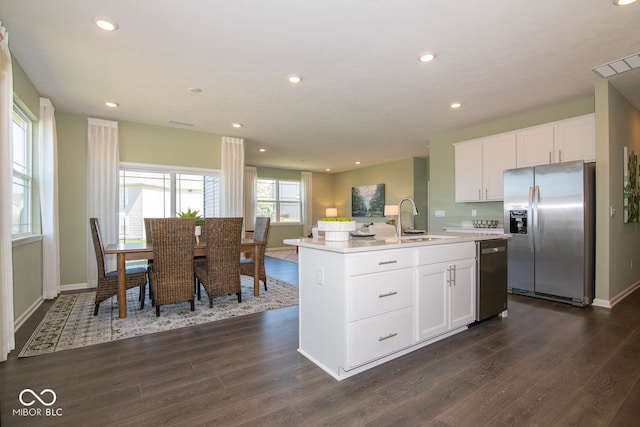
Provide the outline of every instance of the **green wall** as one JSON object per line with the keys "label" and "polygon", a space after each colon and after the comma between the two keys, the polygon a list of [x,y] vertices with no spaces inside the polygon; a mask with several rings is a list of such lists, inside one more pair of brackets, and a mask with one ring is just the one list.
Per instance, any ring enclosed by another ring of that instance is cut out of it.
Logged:
{"label": "green wall", "polygon": [[[472,128],[465,129],[431,138],[429,148],[429,175],[430,179],[429,188],[429,231],[440,231],[447,226],[459,226],[462,220],[471,220],[471,209],[477,210],[477,219],[503,219],[503,202],[461,203],[455,203],[455,192],[454,143],[506,132],[594,112],[594,99],[590,98],[558,105],[534,112],[488,123]],[[445,217],[435,217],[435,210],[445,212]]]}
{"label": "green wall", "polygon": [[87,200],[86,196],[87,188],[87,151],[86,147],[87,131],[87,118],[84,116],[55,112],[58,138],[58,162],[59,178],[58,193],[59,197],[60,265],[61,285],[74,285],[86,283],[87,279],[86,267],[87,257],[87,247],[89,228],[87,212]]}
{"label": "green wall", "polygon": [[125,162],[200,168],[211,169],[221,169],[221,154],[222,136],[218,135],[172,128],[148,125],[124,121],[118,123],[120,144],[120,161]]}
{"label": "green wall", "polygon": [[[420,215],[416,217],[410,214],[408,205],[403,205],[403,225],[409,226],[413,223],[415,228],[427,229],[427,196],[426,192],[427,174],[427,162],[425,158],[409,158],[373,166],[361,168],[334,174],[334,200],[339,216],[351,217],[351,189],[355,186],[378,184],[385,184],[385,204],[396,204],[404,197],[412,197],[416,202]],[[354,218],[360,222],[374,222],[385,221],[385,218]]]}
{"label": "green wall", "polygon": [[[640,281],[640,224],[636,223],[625,224],[623,220],[623,167],[624,163],[623,148],[627,147],[640,154],[640,113],[606,80],[601,80],[596,85],[596,156],[597,160],[596,177],[597,219],[596,242],[596,298],[615,302]],[[610,216],[610,207],[614,208],[616,212]]]}

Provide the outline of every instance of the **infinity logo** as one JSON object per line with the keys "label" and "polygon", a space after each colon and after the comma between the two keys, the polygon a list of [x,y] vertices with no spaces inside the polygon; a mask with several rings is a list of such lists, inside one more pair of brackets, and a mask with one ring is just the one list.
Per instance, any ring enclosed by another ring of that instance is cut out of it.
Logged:
{"label": "infinity logo", "polygon": [[[27,388],[21,391],[19,395],[19,399],[23,406],[30,406],[34,404],[37,400],[43,405],[48,407],[53,405],[57,399],[57,395],[53,390],[49,389],[43,389],[39,396],[37,393],[32,390]],[[40,396],[43,396],[48,393],[51,395],[52,399],[50,403],[43,400]],[[30,393],[33,397],[31,401],[26,401],[22,398],[26,393]]]}

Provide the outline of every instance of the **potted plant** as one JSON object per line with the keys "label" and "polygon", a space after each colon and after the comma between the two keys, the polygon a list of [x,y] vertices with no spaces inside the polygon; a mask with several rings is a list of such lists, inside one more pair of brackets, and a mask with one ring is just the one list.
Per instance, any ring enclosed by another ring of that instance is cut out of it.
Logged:
{"label": "potted plant", "polygon": [[195,218],[195,222],[196,224],[194,232],[196,239],[197,244],[200,244],[199,240],[201,233],[201,226],[204,225],[204,218],[201,217],[198,210],[192,211],[189,207],[188,210],[184,212],[179,213],[178,216],[182,218]]}
{"label": "potted plant", "polygon": [[349,240],[349,233],[355,230],[356,223],[349,217],[326,217],[318,220],[318,230],[325,232],[325,241],[344,241]]}

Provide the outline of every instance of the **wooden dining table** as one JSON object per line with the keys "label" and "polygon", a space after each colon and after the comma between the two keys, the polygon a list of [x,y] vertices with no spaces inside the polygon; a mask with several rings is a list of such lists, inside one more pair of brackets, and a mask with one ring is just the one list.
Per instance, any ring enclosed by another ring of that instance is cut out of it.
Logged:
{"label": "wooden dining table", "polygon": [[[127,318],[126,291],[126,261],[139,260],[153,260],[153,245],[146,243],[119,243],[117,244],[109,244],[105,250],[105,254],[115,254],[117,258],[118,289],[117,296],[119,314],[119,318]],[[259,241],[243,238],[241,242],[241,253],[253,251],[253,259],[258,261],[260,247],[266,245],[267,241]],[[254,296],[259,296],[259,273],[260,267],[259,262],[254,262]],[[194,244],[194,257],[201,257],[206,256],[207,252],[206,244]]]}

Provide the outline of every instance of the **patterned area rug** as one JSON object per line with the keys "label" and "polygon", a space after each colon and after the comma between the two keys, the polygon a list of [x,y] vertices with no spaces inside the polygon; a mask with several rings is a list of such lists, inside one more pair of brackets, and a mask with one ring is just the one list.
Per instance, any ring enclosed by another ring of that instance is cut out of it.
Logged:
{"label": "patterned area rug", "polygon": [[116,296],[101,303],[98,316],[93,316],[95,292],[86,292],[60,295],[27,342],[18,357],[28,357],[117,340],[235,317],[298,304],[298,287],[268,276],[268,291],[265,291],[261,282],[260,297],[253,297],[253,278],[242,275],[242,303],[238,304],[236,294],[214,298],[213,308],[209,308],[208,298],[203,290],[202,300],[195,303],[195,311],[191,313],[189,302],[162,305],[160,317],[155,317],[155,308],[151,307],[148,294],[144,309],[140,311],[138,287],[127,291],[127,318],[123,319],[118,318],[118,305]]}

